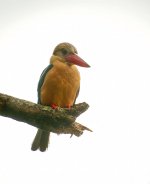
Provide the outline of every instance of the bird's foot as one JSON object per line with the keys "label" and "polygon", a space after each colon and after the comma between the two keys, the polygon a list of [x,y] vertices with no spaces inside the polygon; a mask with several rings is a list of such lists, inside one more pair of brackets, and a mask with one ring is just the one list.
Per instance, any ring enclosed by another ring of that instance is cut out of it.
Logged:
{"label": "bird's foot", "polygon": [[51,104],[51,108],[54,109],[58,109],[58,106],[55,104]]}
{"label": "bird's foot", "polygon": [[[61,110],[61,106],[60,108],[59,106],[55,104],[52,104],[50,105],[52,109],[56,110],[57,108],[59,111],[59,107]],[[64,107],[67,109],[71,109],[71,105],[69,104]]]}
{"label": "bird's foot", "polygon": [[71,105],[69,103],[68,106],[67,104],[65,108],[70,109],[71,109]]}

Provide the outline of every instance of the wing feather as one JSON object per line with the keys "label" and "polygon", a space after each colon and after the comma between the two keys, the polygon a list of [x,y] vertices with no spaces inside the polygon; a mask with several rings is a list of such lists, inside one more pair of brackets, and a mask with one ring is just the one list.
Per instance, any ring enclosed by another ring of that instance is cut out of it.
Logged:
{"label": "wing feather", "polygon": [[40,77],[37,88],[38,96],[38,104],[42,103],[41,102],[40,97],[41,88],[42,86],[47,73],[48,73],[48,71],[54,66],[51,64],[49,64],[42,72],[40,76]]}

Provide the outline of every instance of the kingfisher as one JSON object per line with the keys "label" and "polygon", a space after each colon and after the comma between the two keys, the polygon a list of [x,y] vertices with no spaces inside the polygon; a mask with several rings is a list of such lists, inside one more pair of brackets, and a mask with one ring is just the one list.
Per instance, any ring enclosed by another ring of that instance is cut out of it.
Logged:
{"label": "kingfisher", "polygon": [[[77,65],[83,67],[90,67],[82,58],[78,56],[77,49],[71,44],[66,42],[62,42],[64,43],[61,43],[56,46],[50,59],[50,63],[43,71],[41,75],[39,80],[37,89],[38,97],[38,104],[43,104],[41,105],[49,106],[54,109],[56,109],[60,107],[63,108],[71,108],[74,104],[79,93],[80,87],[80,74],[76,66]],[[31,149],[33,152],[39,149],[42,153],[43,152],[48,148],[50,132],[39,129],[38,130],[32,144]]]}

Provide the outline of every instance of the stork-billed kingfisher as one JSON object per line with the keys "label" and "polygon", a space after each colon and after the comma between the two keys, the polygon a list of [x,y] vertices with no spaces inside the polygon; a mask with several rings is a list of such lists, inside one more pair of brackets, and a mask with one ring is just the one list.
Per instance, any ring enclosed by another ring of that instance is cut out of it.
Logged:
{"label": "stork-billed kingfisher", "polygon": [[[77,55],[77,51],[76,49],[72,44],[64,42],[65,43],[61,43],[56,46],[50,59],[50,63],[43,71],[40,77],[38,84],[37,93],[38,91],[38,104],[46,105],[47,106],[51,106],[54,110],[58,107],[65,108],[70,108],[75,102],[79,92],[80,86],[80,75],[76,65],[83,67],[90,67],[86,62]],[[43,152],[48,148],[48,147],[50,132],[44,131],[40,129],[38,129],[37,133],[33,141],[31,149],[32,150],[34,151],[38,149]]]}

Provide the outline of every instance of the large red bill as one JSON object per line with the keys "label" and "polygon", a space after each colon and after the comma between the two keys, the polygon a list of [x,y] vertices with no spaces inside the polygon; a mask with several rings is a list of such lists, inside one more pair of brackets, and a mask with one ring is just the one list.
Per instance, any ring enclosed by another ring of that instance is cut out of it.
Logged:
{"label": "large red bill", "polygon": [[89,65],[81,58],[79,56],[75,54],[71,54],[65,57],[67,61],[73,64],[83,67],[90,67],[90,65]]}

